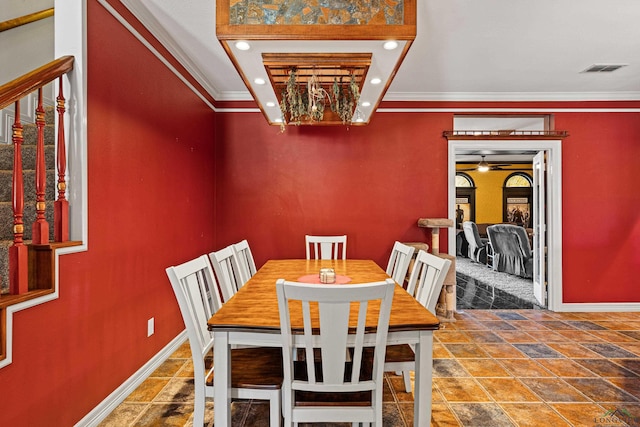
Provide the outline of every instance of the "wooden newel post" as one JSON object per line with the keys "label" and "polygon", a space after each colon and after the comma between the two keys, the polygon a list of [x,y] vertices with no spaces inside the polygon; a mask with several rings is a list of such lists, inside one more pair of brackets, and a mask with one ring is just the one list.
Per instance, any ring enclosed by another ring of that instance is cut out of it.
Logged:
{"label": "wooden newel post", "polygon": [[45,218],[46,202],[45,196],[46,180],[46,170],[44,154],[44,140],[45,114],[42,102],[42,87],[38,91],[38,105],[36,111],[37,141],[36,152],[36,169],[35,173],[36,201],[36,219],[33,224],[32,239],[34,244],[45,244],[49,243],[49,225]]}
{"label": "wooden newel post", "polygon": [[58,125],[57,146],[56,157],[58,178],[57,185],[58,194],[57,199],[54,203],[54,240],[57,242],[64,242],[69,240],[69,205],[66,199],[66,182],[65,178],[66,170],[66,154],[64,124],[65,102],[63,91],[63,78],[59,77],[59,93],[57,99]]}
{"label": "wooden newel post", "polygon": [[10,294],[16,295],[28,292],[28,248],[23,244],[24,222],[23,224],[24,201],[24,193],[22,159],[23,127],[20,120],[20,102],[16,100],[15,104],[14,123],[12,129],[12,140],[14,147],[14,156],[12,186],[13,229],[14,237],[12,246],[9,247],[9,280]]}

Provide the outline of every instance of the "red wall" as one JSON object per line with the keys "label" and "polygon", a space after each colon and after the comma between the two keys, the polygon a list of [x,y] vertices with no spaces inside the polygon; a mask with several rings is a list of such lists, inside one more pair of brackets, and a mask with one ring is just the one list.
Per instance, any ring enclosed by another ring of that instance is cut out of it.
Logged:
{"label": "red wall", "polygon": [[[87,252],[63,256],[60,260],[60,299],[15,314],[13,329],[13,363],[0,370],[1,397],[0,426],[71,426],[80,420],[164,347],[184,328],[176,301],[164,268],[212,250],[214,239],[214,174],[213,155],[215,114],[96,2],[89,0],[88,5],[88,174],[89,248]],[[147,339],[147,319],[155,317],[155,334]]]}
{"label": "red wall", "polygon": [[[217,115],[216,177],[217,185],[216,222],[218,226],[217,246],[221,247],[243,238],[248,238],[258,266],[270,258],[305,257],[304,234],[348,234],[347,254],[353,258],[372,258],[384,268],[394,241],[430,241],[430,233],[415,226],[419,217],[447,217],[447,146],[441,130],[451,128],[451,116],[447,114],[381,114],[367,127],[290,127],[281,135],[278,127],[269,126],[261,114],[241,113]],[[441,236],[441,249],[447,247],[446,238]]]}
{"label": "red wall", "polygon": [[563,227],[564,302],[640,302],[640,288],[637,284],[640,264],[640,113],[581,114],[577,113],[556,114],[556,128],[569,130],[570,136],[563,144],[563,198],[564,204]]}
{"label": "red wall", "polygon": [[[289,127],[281,135],[277,127],[268,126],[261,114],[235,113],[217,115],[218,142],[216,147],[217,183],[216,221],[219,226],[216,245],[220,247],[243,238],[248,238],[258,265],[270,258],[304,257],[304,234],[348,234],[348,257],[373,258],[384,268],[394,241],[430,241],[430,234],[415,225],[419,217],[447,217],[447,143],[441,132],[453,129],[453,113],[378,113],[367,127]],[[554,114],[556,129],[568,131],[570,136],[563,141],[563,303],[616,302],[640,302],[640,289],[635,285],[640,265],[640,199],[638,172],[640,168],[640,113],[561,113],[566,104],[556,103],[540,107],[560,109]],[[509,104],[493,103],[482,107],[511,108]],[[441,250],[446,250],[445,232],[441,234]],[[623,103],[623,107],[640,107]]]}

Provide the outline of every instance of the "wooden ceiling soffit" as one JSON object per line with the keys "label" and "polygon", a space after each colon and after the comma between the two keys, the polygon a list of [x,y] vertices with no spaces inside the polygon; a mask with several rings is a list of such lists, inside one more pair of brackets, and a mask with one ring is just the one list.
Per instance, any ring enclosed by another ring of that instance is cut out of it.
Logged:
{"label": "wooden ceiling soffit", "polygon": [[335,7],[328,6],[310,5],[308,1],[292,0],[285,3],[275,0],[221,0],[216,2],[216,33],[219,40],[232,39],[265,40],[382,40],[390,39],[401,40],[414,40],[416,33],[416,0],[393,0],[379,1],[365,0],[353,2],[346,8],[338,2]]}
{"label": "wooden ceiling soffit", "polygon": [[[294,0],[221,0],[216,2],[216,35],[255,101],[270,124],[277,125],[284,121],[292,125],[277,106],[282,100],[282,84],[294,66],[298,77],[303,79],[311,73],[329,85],[336,78],[347,82],[354,76],[360,89],[360,100],[364,105],[354,112],[352,121],[357,115],[359,124],[367,124],[394,78],[416,35],[416,0],[365,0],[350,2],[346,8],[343,2],[330,2],[322,6],[317,2]],[[324,110],[327,114],[321,121],[325,124],[346,124],[329,110]],[[398,41],[398,48],[394,50],[383,50],[384,41]],[[243,52],[236,44],[237,40],[248,42],[252,48]],[[257,85],[260,74],[270,81],[271,87]],[[368,81],[374,77],[380,80],[379,84]]]}

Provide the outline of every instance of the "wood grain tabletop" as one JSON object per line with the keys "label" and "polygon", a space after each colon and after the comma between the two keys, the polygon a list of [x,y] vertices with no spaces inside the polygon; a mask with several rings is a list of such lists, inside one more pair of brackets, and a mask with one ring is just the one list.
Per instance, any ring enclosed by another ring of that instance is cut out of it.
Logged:
{"label": "wood grain tabletop", "polygon": [[[221,308],[208,322],[209,329],[213,331],[219,330],[223,331],[242,330],[278,333],[280,328],[279,313],[275,285],[277,280],[282,278],[288,281],[298,281],[302,276],[319,273],[320,268],[333,268],[337,275],[348,276],[351,280],[346,284],[334,284],[325,286],[347,286],[353,284],[383,281],[389,277],[373,260],[307,260],[293,259],[291,260],[270,260],[227,302]],[[439,325],[438,318],[421,305],[401,287],[397,286],[394,295],[390,318],[389,331],[436,330]],[[303,323],[292,313],[292,328]],[[371,304],[369,313],[375,313],[377,309],[376,304]],[[374,323],[367,322],[367,327],[375,327]]]}

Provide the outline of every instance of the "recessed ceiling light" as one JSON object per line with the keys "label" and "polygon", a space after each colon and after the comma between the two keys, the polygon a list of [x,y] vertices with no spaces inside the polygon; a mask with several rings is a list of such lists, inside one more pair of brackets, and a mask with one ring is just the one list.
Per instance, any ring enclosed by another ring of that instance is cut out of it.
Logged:
{"label": "recessed ceiling light", "polygon": [[280,123],[284,120],[281,118],[276,118],[274,121],[277,123]]}
{"label": "recessed ceiling light", "polygon": [[361,123],[364,122],[364,118],[360,117],[359,116],[356,120],[357,123]]}
{"label": "recessed ceiling light", "polygon": [[262,78],[255,78],[254,81],[257,85],[263,85],[267,82]]}
{"label": "recessed ceiling light", "polygon": [[365,101],[360,104],[364,107],[368,107],[372,104],[370,102],[366,101]]}
{"label": "recessed ceiling light", "polygon": [[371,79],[370,83],[374,85],[380,84],[381,83],[381,79],[379,78],[375,78]]}
{"label": "recessed ceiling light", "polygon": [[398,47],[398,43],[395,41],[388,41],[384,43],[383,47],[387,50],[393,50],[397,48]]}
{"label": "recessed ceiling light", "polygon": [[275,105],[275,103],[270,101],[271,102],[267,102],[266,105],[268,107],[274,107]]}
{"label": "recessed ceiling light", "polygon": [[239,41],[235,43],[236,48],[240,50],[245,51],[250,49],[250,46],[248,42],[244,41]]}

